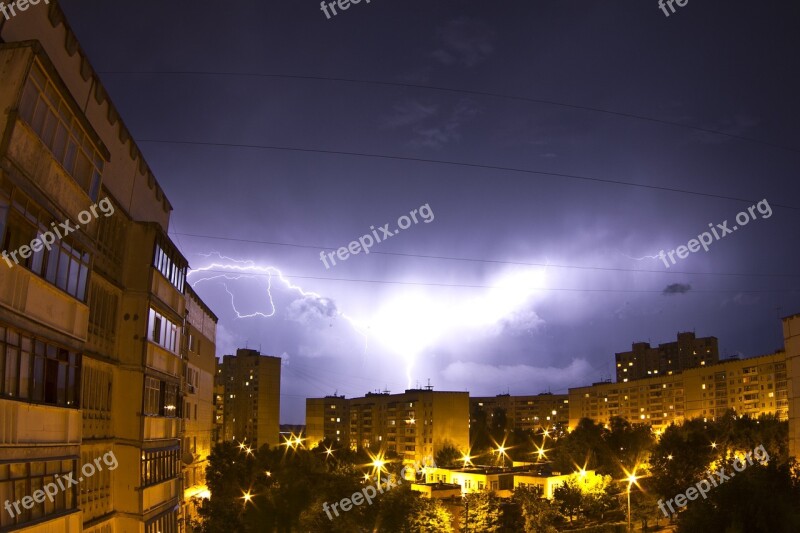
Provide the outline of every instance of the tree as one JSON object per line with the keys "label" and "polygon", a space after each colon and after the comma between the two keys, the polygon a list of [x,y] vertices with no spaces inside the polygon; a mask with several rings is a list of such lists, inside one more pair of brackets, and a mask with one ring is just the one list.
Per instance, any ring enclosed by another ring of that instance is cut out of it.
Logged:
{"label": "tree", "polygon": [[454,447],[448,444],[438,451],[435,456],[435,464],[440,467],[460,466],[458,463],[464,455]]}
{"label": "tree", "polygon": [[797,471],[792,472],[792,465],[796,468],[797,464],[779,464],[770,462],[765,466],[755,463],[749,466],[734,478],[719,484],[707,493],[707,499],[698,499],[689,503],[684,511],[678,515],[678,533],[684,533],[699,531],[718,531],[766,533],[792,533],[800,531],[800,477]]}
{"label": "tree", "polygon": [[570,525],[573,520],[573,515],[575,515],[580,511],[583,501],[583,493],[578,481],[574,477],[570,477],[558,487],[554,488],[554,500],[558,503],[561,512],[569,517]]}
{"label": "tree", "polygon": [[194,524],[195,529],[207,533],[223,533],[233,530],[239,531],[243,529],[241,518],[242,503],[241,498],[241,480],[248,476],[248,460],[242,460],[238,448],[232,443],[226,442],[215,447],[209,456],[209,464],[206,470],[207,484],[212,498],[203,501],[198,509],[199,523]]}
{"label": "tree", "polygon": [[419,533],[453,533],[452,523],[453,518],[450,513],[438,499],[426,498],[419,496],[416,501],[414,508],[409,521],[410,532]]}
{"label": "tree", "polygon": [[542,498],[538,489],[524,486],[516,488],[513,495],[513,499],[520,506],[523,522],[522,527],[517,529],[524,529],[525,533],[557,533],[556,526],[561,524],[563,517],[560,513],[556,505],[547,500]]}
{"label": "tree", "polygon": [[611,476],[607,476],[586,474],[580,477],[579,487],[581,488],[583,495],[583,500],[581,504],[582,509],[587,517],[600,520],[605,518],[606,513],[619,507],[619,502],[616,496],[617,492],[615,489]]}
{"label": "tree", "polygon": [[479,492],[465,495],[465,506],[461,513],[461,522],[466,530],[485,533],[499,533],[501,526],[501,512],[499,503],[499,499],[493,492]]}

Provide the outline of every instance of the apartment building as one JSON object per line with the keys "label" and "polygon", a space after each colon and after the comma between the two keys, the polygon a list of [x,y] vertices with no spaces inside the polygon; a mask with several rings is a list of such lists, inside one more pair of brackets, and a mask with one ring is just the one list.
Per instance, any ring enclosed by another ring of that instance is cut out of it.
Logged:
{"label": "apartment building", "polygon": [[788,387],[787,396],[789,427],[789,454],[800,459],[800,313],[782,319],[783,333],[787,359],[786,364]]}
{"label": "apartment building", "polygon": [[[36,6],[0,25],[0,233],[3,251],[18,252],[19,264],[0,264],[0,454],[0,501],[16,502],[62,475],[72,473],[80,482],[46,501],[13,513],[0,510],[0,528],[36,532],[59,531],[177,533],[183,495],[182,448],[187,349],[185,320],[195,304],[210,318],[214,317],[196,296],[188,307],[184,293],[187,263],[167,236],[171,206],[116,110],[56,2]],[[73,228],[46,245],[46,235],[68,220]],[[100,457],[114,457],[116,464],[97,463]],[[203,350],[213,353],[213,342]]]}
{"label": "apartment building", "polygon": [[657,348],[652,348],[648,342],[633,343],[631,351],[615,354],[617,382],[626,382],[661,375],[666,375],[679,373],[687,369],[716,364],[719,360],[718,341],[717,337],[709,337],[697,338],[693,332],[678,333],[676,342],[659,344]]}
{"label": "apartment building", "polygon": [[222,370],[220,361],[215,359],[215,369],[214,390],[214,412],[213,439],[213,443],[221,443],[224,438],[224,392],[225,388],[222,378]]}
{"label": "apartment building", "polygon": [[279,433],[281,358],[263,355],[256,350],[248,349],[238,349],[236,355],[224,355],[221,367],[220,379],[224,386],[223,434],[226,441],[244,441],[256,447],[268,444],[271,448],[280,445]]}
{"label": "apartment building", "polygon": [[207,496],[208,492],[205,476],[205,470],[208,465],[208,459],[216,439],[214,428],[216,412],[214,389],[217,369],[216,348],[216,327],[218,320],[212,311],[207,307],[187,283],[185,287],[186,307],[186,369],[185,380],[183,449],[184,475],[184,510],[183,515],[185,522],[198,517],[192,498]]}
{"label": "apartment building", "polygon": [[347,443],[352,450],[365,449],[375,452],[390,452],[399,454],[407,464],[416,463],[423,464],[431,459],[441,449],[448,445],[464,450],[469,450],[469,398],[467,392],[435,391],[429,386],[422,389],[410,389],[401,394],[391,394],[387,392],[369,393],[363,397],[346,399],[342,396],[332,396],[316,399],[307,399],[306,426],[310,444],[327,437]]}
{"label": "apartment building", "polygon": [[744,359],[728,359],[712,365],[689,369],[682,372],[618,383],[607,382],[569,389],[570,427],[574,427],[584,417],[606,424],[612,416],[620,416],[634,423],[647,423],[657,430],[662,429],[672,423],[681,423],[684,419],[699,418],[715,419],[729,409],[752,416],[768,413],[775,414],[781,419],[788,418],[787,353],[782,352]]}
{"label": "apartment building", "polygon": [[569,394],[542,393],[537,395],[531,395],[513,396],[509,394],[502,394],[492,397],[470,397],[470,414],[471,420],[475,421],[477,412],[482,409],[489,417],[497,408],[505,411],[509,429],[516,429],[538,431],[542,429],[550,429],[554,427],[565,428],[569,425]]}
{"label": "apartment building", "polygon": [[311,448],[322,440],[327,439],[335,443],[349,446],[349,429],[350,423],[348,403],[344,396],[333,395],[322,398],[306,398],[306,429],[307,443]]}

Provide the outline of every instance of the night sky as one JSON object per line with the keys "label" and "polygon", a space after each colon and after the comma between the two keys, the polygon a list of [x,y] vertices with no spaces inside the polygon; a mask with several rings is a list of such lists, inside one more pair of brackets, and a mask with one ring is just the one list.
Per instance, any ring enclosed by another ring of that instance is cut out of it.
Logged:
{"label": "night sky", "polygon": [[[88,1],[63,1],[68,19],[173,205],[170,234],[194,269],[188,280],[218,316],[217,356],[248,346],[283,358],[282,423],[303,423],[305,399],[338,392],[349,397],[384,388],[394,392],[430,382],[436,390],[469,390],[472,395],[553,393],[614,376],[613,355],[635,341],[670,342],[680,330],[719,337],[722,355],[759,356],[783,347],[779,317],[800,312],[798,226],[800,219],[800,100],[798,6],[796,2],[713,2],[693,0],[666,18],[656,0],[608,2],[566,1],[364,0],[328,20],[316,0],[216,2]],[[754,210],[756,220],[667,268],[657,253],[674,250],[725,219],[732,229],[737,213],[766,199],[773,216]],[[372,247],[327,269],[319,257],[387,224],[393,232],[400,217],[427,204],[433,216]]]}

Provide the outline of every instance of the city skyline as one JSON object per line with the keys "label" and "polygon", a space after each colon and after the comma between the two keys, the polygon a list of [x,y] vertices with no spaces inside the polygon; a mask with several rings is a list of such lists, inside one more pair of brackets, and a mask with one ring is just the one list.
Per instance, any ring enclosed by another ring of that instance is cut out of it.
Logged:
{"label": "city skyline", "polygon": [[228,3],[82,2],[78,0],[12,0],[0,9],[0,530],[171,533],[285,531],[470,531],[651,530],[683,532],[701,530],[794,531],[800,524],[800,274],[797,248],[800,86],[791,51],[799,45],[796,4],[726,3],[726,8],[675,0],[614,4],[512,0],[499,4],[356,0]]}
{"label": "city skyline", "polygon": [[[282,420],[302,422],[303,398],[338,391],[356,394],[379,388],[399,390],[430,380],[439,388],[490,394],[500,391],[561,390],[614,375],[606,357],[635,341],[665,341],[681,330],[719,337],[721,356],[769,353],[783,343],[777,318],[799,311],[793,267],[800,259],[789,241],[796,218],[798,134],[790,117],[797,114],[797,79],[780,75],[788,65],[781,50],[792,50],[797,38],[786,25],[795,6],[769,6],[756,22],[743,7],[718,12],[698,4],[667,17],[650,5],[588,6],[510,3],[502,10],[483,5],[447,6],[418,1],[398,7],[390,2],[363,4],[327,20],[316,2],[232,5],[222,10],[196,5],[189,25],[180,6],[160,6],[156,15],[123,3],[96,7],[66,0],[62,7],[176,210],[169,233],[194,268],[188,280],[220,317],[218,357],[247,345],[284,359]],[[667,267],[657,254],[675,250],[725,221],[731,230],[738,215],[765,198],[773,215],[757,219]],[[373,232],[383,241],[326,269],[319,257]],[[383,240],[382,226],[394,233],[399,218],[426,203],[436,216]],[[229,38],[207,40],[203,27],[236,28]],[[732,28],[771,36],[745,45]],[[730,58],[750,76],[731,74]]]}

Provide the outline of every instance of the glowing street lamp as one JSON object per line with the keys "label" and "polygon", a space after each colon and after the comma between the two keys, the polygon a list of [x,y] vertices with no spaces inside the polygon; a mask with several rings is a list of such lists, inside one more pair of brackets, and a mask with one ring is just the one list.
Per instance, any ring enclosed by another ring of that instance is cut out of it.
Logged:
{"label": "glowing street lamp", "polygon": [[470,457],[468,453],[464,453],[461,459],[463,462],[465,469],[467,465],[467,464],[471,464],[471,455]]}
{"label": "glowing street lamp", "polygon": [[498,446],[497,451],[499,457],[502,461],[502,465],[504,468],[505,464],[505,458],[507,454],[506,453],[507,448],[506,447],[501,445],[502,446]]}
{"label": "glowing street lamp", "polygon": [[634,468],[632,473],[625,472],[627,475],[626,479],[628,482],[626,493],[627,491],[627,504],[628,530],[631,531],[631,510],[630,495],[631,487],[639,478],[635,473],[638,466]]}

